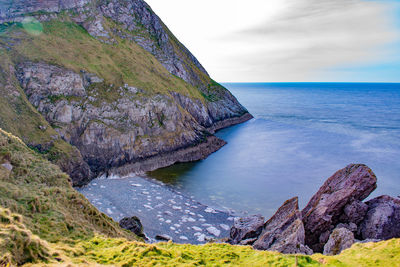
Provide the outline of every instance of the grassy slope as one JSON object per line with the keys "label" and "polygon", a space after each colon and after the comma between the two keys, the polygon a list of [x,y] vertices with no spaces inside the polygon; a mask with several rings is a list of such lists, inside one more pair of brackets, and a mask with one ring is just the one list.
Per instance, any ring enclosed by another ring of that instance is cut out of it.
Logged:
{"label": "grassy slope", "polygon": [[64,22],[58,21],[43,22],[43,32],[36,35],[28,35],[20,24],[15,24],[8,27],[7,35],[19,40],[10,53],[16,62],[25,60],[38,61],[42,61],[66,67],[77,72],[81,70],[96,74],[105,79],[106,84],[112,84],[116,87],[122,86],[126,83],[144,90],[149,94],[157,94],[155,93],[167,94],[171,90],[196,98],[202,98],[197,89],[178,78],[170,74],[152,55],[133,42],[113,36],[116,41],[116,44],[108,44],[100,42],[88,34],[83,28],[72,22],[66,17]]}
{"label": "grassy slope", "polygon": [[94,264],[125,266],[138,265],[142,266],[157,265],[161,266],[194,265],[204,265],[219,266],[223,265],[240,266],[295,266],[296,258],[299,266],[396,266],[400,261],[400,238],[378,243],[358,244],[338,256],[329,257],[318,254],[310,256],[283,255],[279,253],[253,250],[249,247],[223,244],[209,244],[200,246],[165,243],[154,245],[138,242],[133,235],[119,228],[115,222],[95,209],[85,198],[70,187],[67,176],[56,167],[28,148],[17,138],[0,129],[0,164],[10,161],[14,168],[10,174],[0,165],[0,266],[7,263],[35,265],[39,266],[71,263],[79,265]]}
{"label": "grassy slope", "polygon": [[[111,237],[125,237],[129,239],[135,239],[134,235],[121,229],[115,222],[92,206],[84,197],[73,189],[68,182],[69,178],[66,174],[62,173],[58,167],[50,163],[40,155],[28,148],[23,142],[0,129],[0,164],[10,162],[13,167],[12,172],[8,173],[6,169],[0,166],[0,206],[20,215],[25,228],[30,230],[34,234],[49,242],[59,242],[70,244],[94,237],[98,233]],[[2,255],[6,255],[6,251],[0,251],[0,260]],[[20,254],[28,253],[23,249]]]}

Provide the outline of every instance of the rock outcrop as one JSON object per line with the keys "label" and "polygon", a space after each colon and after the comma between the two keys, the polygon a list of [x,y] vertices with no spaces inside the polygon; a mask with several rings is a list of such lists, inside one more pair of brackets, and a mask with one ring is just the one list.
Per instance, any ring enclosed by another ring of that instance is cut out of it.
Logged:
{"label": "rock outcrop", "polygon": [[329,237],[329,241],[325,244],[323,254],[326,255],[336,255],[340,254],[340,252],[346,249],[351,247],[354,243],[355,242],[354,235],[351,231],[345,228],[336,228]]}
{"label": "rock outcrop", "polygon": [[262,232],[253,246],[256,249],[277,251],[288,254],[293,254],[297,253],[306,254],[310,254],[313,252],[305,245],[305,235],[304,226],[301,217],[301,213],[298,207],[298,198],[296,197],[285,202],[278,210],[265,224]]}
{"label": "rock outcrop", "polygon": [[144,238],[145,238],[145,236],[143,232],[143,226],[139,218],[135,216],[131,217],[128,217],[121,219],[119,223],[120,227],[130,231],[134,233],[138,236]]}
{"label": "rock outcrop", "polygon": [[264,218],[260,215],[253,215],[253,216],[241,218],[235,218],[234,223],[231,229],[230,234],[230,238],[229,242],[232,244],[252,244],[258,237],[261,233],[264,225]]}
{"label": "rock outcrop", "polygon": [[[354,207],[358,207],[356,212],[361,214],[364,208],[358,203],[367,197],[376,187],[377,178],[370,168],[365,165],[359,164],[352,164],[337,172],[324,183],[324,184],[312,198],[307,205],[302,211],[303,219],[306,235],[306,244],[312,248],[315,252],[321,252],[328,239],[331,232],[343,217],[344,209],[350,210]],[[359,219],[357,214],[356,219]]]}
{"label": "rock outcrop", "polygon": [[312,254],[314,252],[322,252],[327,255],[337,255],[343,250],[349,248],[355,242],[374,242],[400,237],[400,199],[384,196],[377,197],[367,202],[362,202],[376,187],[377,178],[369,167],[362,164],[351,164],[331,176],[311,199],[305,208],[300,212],[298,208],[298,198],[296,197],[285,202],[271,218],[263,225],[263,218],[259,215],[236,219],[231,231],[229,243],[233,244],[252,245],[256,249],[278,251],[284,253]]}
{"label": "rock outcrop", "polygon": [[384,195],[373,199],[367,202],[368,208],[367,214],[365,218],[361,223],[359,229],[359,235],[361,239],[376,239],[385,240],[393,238],[400,238],[400,200],[389,196]]}

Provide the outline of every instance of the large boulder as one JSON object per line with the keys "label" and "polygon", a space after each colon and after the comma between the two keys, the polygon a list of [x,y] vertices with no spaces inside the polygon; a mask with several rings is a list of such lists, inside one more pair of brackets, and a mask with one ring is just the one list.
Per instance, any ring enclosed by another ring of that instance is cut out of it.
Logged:
{"label": "large boulder", "polygon": [[357,225],[358,224],[363,220],[366,214],[368,209],[368,205],[360,201],[357,200],[345,206],[344,211],[343,209],[344,212],[339,220],[345,223],[353,223]]}
{"label": "large boulder", "polygon": [[305,234],[304,227],[298,205],[298,198],[296,197],[285,202],[271,218],[265,223],[264,228],[260,236],[253,246],[255,249],[264,250],[270,250],[288,254],[298,253],[305,254],[312,254],[312,250],[304,245],[305,239]]}
{"label": "large boulder", "polygon": [[336,228],[332,233],[329,238],[328,242],[325,244],[323,253],[326,255],[338,255],[343,250],[351,247],[354,243],[355,242],[354,235],[351,231],[345,228]]}
{"label": "large boulder", "polygon": [[368,208],[367,214],[365,218],[361,223],[359,229],[359,236],[363,239],[380,239],[385,240],[393,238],[400,238],[400,200],[389,196],[384,195],[373,199],[367,202]]}
{"label": "large boulder", "polygon": [[252,240],[252,242],[261,234],[264,223],[264,218],[260,215],[254,215],[249,217],[241,218],[236,218],[230,232],[230,240],[229,240],[231,244],[240,244],[241,242],[244,244],[250,244],[245,240]]}
{"label": "large boulder", "polygon": [[126,217],[120,220],[119,224],[121,228],[123,228],[132,232],[136,234],[137,236],[145,238],[145,236],[143,232],[143,226],[139,218],[135,216],[131,217]]}
{"label": "large boulder", "polygon": [[370,168],[362,164],[352,164],[338,171],[328,179],[312,198],[307,205],[302,211],[302,214],[306,238],[305,243],[317,252],[322,252],[324,246],[331,232],[340,221],[340,217],[344,214],[344,208],[356,201],[363,201],[376,187],[377,178]]}

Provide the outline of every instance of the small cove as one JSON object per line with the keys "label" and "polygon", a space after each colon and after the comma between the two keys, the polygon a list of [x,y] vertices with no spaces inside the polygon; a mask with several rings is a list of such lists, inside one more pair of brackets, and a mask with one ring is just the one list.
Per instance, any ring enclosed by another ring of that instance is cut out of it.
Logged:
{"label": "small cove", "polygon": [[[378,178],[378,188],[370,197],[386,194],[394,196],[400,195],[400,165],[398,161],[400,157],[400,84],[350,84],[290,83],[288,84],[226,84],[226,86],[254,116],[253,120],[216,132],[217,136],[227,141],[227,145],[204,160],[198,162],[177,164],[147,174],[147,178],[135,177],[117,180],[96,180],[80,191],[98,208],[118,221],[122,215],[144,217],[144,225],[153,233],[157,232],[175,234],[174,241],[183,242],[196,242],[197,238],[188,227],[203,227],[202,232],[211,236],[201,224],[188,226],[179,233],[166,226],[159,224],[157,215],[161,215],[167,206],[155,206],[163,204],[154,197],[151,202],[143,202],[149,197],[141,192],[132,192],[132,183],[144,184],[153,179],[161,182],[158,190],[172,190],[167,199],[182,198],[194,201],[203,208],[191,212],[202,215],[208,206],[214,209],[227,211],[234,215],[261,214],[269,218],[284,201],[295,196],[299,196],[300,208],[304,207],[323,182],[335,172],[351,163],[363,163],[372,168]],[[220,224],[231,226],[233,215],[222,212],[217,216],[210,214],[209,222],[221,232],[220,237],[228,236],[228,232],[221,228]],[[124,211],[119,213],[111,210],[112,214],[106,211],[111,208]],[[138,201],[134,195],[143,195],[143,200]],[[178,239],[182,235],[188,237],[188,241]],[[173,224],[180,225],[179,220]],[[150,206],[152,210],[143,206]]]}

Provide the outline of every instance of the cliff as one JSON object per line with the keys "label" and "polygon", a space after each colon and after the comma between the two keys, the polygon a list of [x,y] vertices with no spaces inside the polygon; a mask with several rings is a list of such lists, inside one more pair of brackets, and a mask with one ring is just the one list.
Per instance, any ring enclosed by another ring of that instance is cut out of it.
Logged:
{"label": "cliff", "polygon": [[126,175],[133,172],[149,171],[175,163],[203,159],[226,143],[212,135],[216,130],[248,120],[251,116],[229,91],[212,80],[200,63],[173,35],[146,3],[140,0],[119,1],[115,0],[19,1],[3,1],[0,5],[0,100],[5,105],[0,112],[0,127],[18,136],[32,148],[40,152],[70,175],[75,185],[84,185],[92,178],[101,174],[111,174]]}

